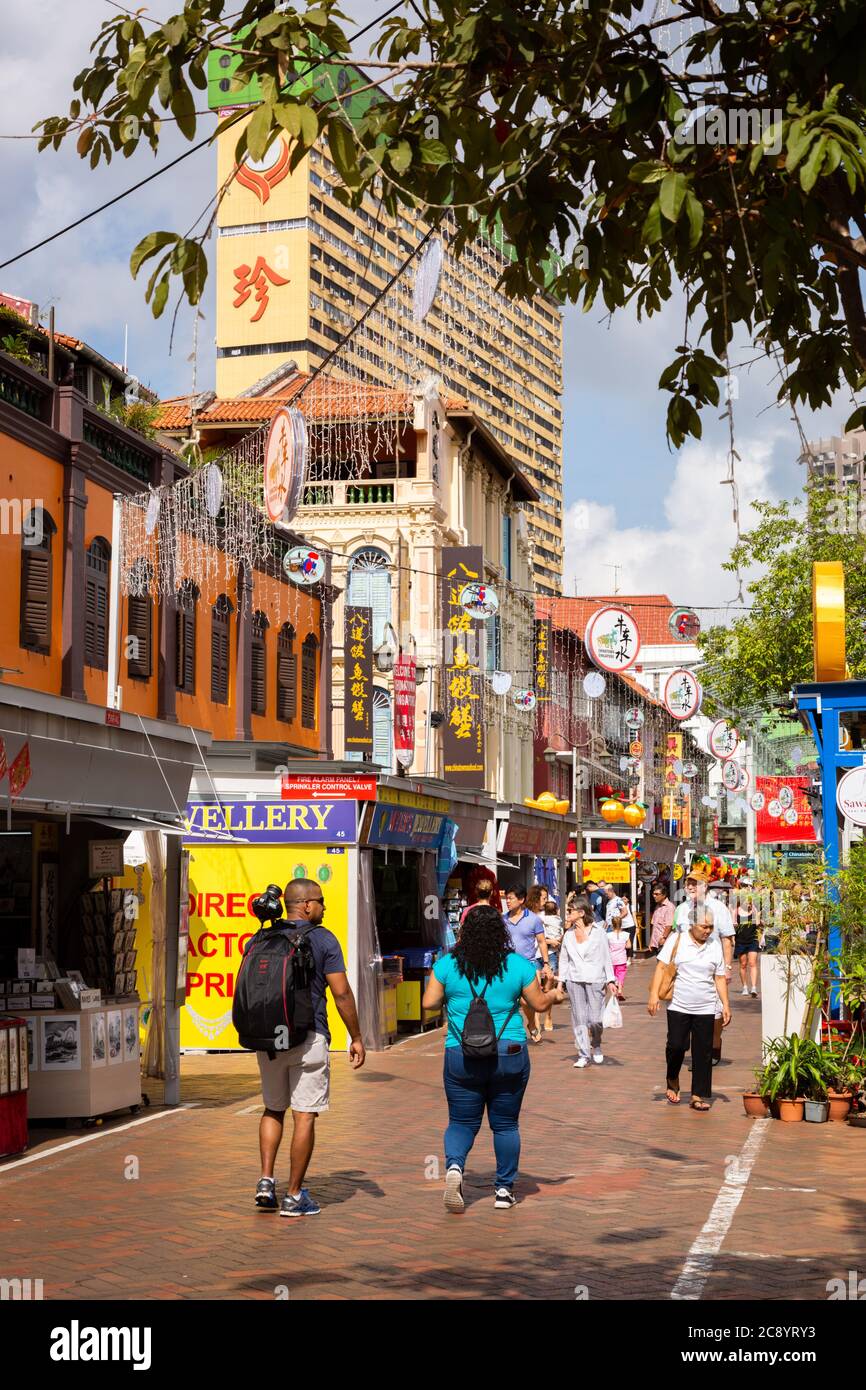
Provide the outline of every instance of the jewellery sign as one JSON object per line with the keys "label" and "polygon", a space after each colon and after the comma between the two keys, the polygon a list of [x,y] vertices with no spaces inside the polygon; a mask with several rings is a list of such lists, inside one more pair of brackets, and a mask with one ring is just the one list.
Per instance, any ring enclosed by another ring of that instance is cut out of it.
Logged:
{"label": "jewellery sign", "polygon": [[[755,779],[756,791],[749,801],[756,814],[756,839],[758,844],[789,842],[817,842],[810,805],[804,793],[810,784],[810,777],[759,777]],[[840,795],[845,781],[844,777],[839,786]]]}
{"label": "jewellery sign", "polygon": [[855,825],[866,826],[866,767],[849,769],[839,781],[837,792],[837,805],[842,814]]}
{"label": "jewellery sign", "polygon": [[372,608],[347,605],[345,609],[344,650],[344,746],[346,752],[359,751],[371,752],[373,747],[372,710],[373,655],[372,646]]}
{"label": "jewellery sign", "polygon": [[481,546],[443,547],[442,557],[443,697],[443,773],[446,780],[458,786],[483,789],[485,774],[485,750],[483,716],[482,677],[478,658],[481,622],[470,615],[462,605],[461,596],[467,584],[483,582],[483,554]]}
{"label": "jewellery sign", "polygon": [[604,671],[621,672],[634,665],[640,650],[640,638],[638,626],[633,615],[620,607],[606,607],[596,611],[590,618],[585,629],[584,644],[588,654],[595,665]]}
{"label": "jewellery sign", "polygon": [[538,703],[549,701],[551,684],[550,658],[551,650],[551,621],[548,616],[534,621],[534,688]]}
{"label": "jewellery sign", "polygon": [[414,759],[415,739],[416,677],[416,661],[414,657],[401,657],[395,664],[393,673],[394,689],[394,734],[396,757],[402,766],[409,767]]}

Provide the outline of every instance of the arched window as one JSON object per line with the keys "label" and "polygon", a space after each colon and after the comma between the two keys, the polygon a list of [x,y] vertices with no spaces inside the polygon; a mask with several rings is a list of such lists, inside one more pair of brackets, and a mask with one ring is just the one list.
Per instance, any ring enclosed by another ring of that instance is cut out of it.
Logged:
{"label": "arched window", "polygon": [[108,542],[103,537],[95,537],[86,553],[85,596],[85,630],[84,661],[86,665],[101,670],[107,670],[108,612],[108,583],[111,551]]}
{"label": "arched window", "polygon": [[266,713],[266,632],[269,626],[269,620],[264,612],[256,611],[253,616],[252,626],[251,673],[251,713],[262,716]]}
{"label": "arched window", "polygon": [[57,528],[49,514],[42,508],[32,508],[22,525],[19,646],[40,653],[48,653],[51,645],[51,613],[53,580],[52,557],[52,538]]}
{"label": "arched window", "polygon": [[177,594],[176,651],[176,686],[179,691],[190,695],[195,694],[196,658],[197,604],[201,593],[192,580],[187,579],[182,582]]}
{"label": "arched window", "polygon": [[301,722],[304,729],[314,730],[317,726],[318,654],[319,645],[316,638],[312,633],[305,638],[302,649],[301,670]]}
{"label": "arched window", "polygon": [[393,767],[393,726],[391,696],[388,691],[380,687],[373,687],[373,743],[372,762],[378,764],[387,772],[391,772]]}
{"label": "arched window", "polygon": [[391,621],[391,580],[388,557],[382,550],[372,547],[367,547],[355,553],[349,561],[346,603],[351,606],[368,606],[372,608],[372,639],[374,650],[385,641],[385,623]]}
{"label": "arched window", "polygon": [[128,598],[127,659],[127,671],[130,678],[148,680],[152,673],[152,613],[153,605],[149,590],[153,577],[152,568],[145,560],[138,560],[130,573],[129,586],[131,591]]}
{"label": "arched window", "polygon": [[276,713],[279,720],[290,723],[295,720],[297,713],[297,657],[294,650],[295,632],[291,624],[287,622],[282,625],[278,635],[277,650]]}
{"label": "arched window", "polygon": [[228,705],[230,677],[230,618],[234,606],[225,594],[219,596],[212,608],[211,647],[211,699],[215,703]]}

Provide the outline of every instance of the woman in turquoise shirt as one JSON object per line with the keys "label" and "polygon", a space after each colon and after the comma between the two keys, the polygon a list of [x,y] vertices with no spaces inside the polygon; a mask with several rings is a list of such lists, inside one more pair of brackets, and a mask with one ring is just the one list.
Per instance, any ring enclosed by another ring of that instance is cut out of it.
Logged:
{"label": "woman in turquoise shirt", "polygon": [[[467,914],[456,946],[436,962],[422,1001],[424,1008],[438,1008],[444,1001],[448,1014],[444,1064],[444,1083],[450,1118],[445,1134],[446,1183],[444,1204],[449,1212],[463,1212],[462,1180],[466,1160],[486,1111],[493,1135],[496,1163],[494,1206],[503,1210],[516,1204],[513,1191],[520,1151],[519,1114],[530,1071],[525,1031],[519,1008],[522,998],[533,1011],[546,1012],[554,1001],[552,994],[545,993],[538,981],[534,964],[514,952],[502,917],[493,907],[477,906]],[[477,1058],[464,1056],[461,1044],[462,1026],[474,995],[469,981],[489,1007],[499,1039],[497,1057]]]}

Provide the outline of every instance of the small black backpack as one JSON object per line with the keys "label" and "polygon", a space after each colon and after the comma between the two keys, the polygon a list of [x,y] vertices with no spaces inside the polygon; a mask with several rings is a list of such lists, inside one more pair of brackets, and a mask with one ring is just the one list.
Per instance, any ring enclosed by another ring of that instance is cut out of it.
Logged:
{"label": "small black backpack", "polygon": [[314,1013],[311,988],[315,970],[315,961],[308,937],[312,923],[283,922],[278,925],[260,928],[247,944],[237,975],[232,1010],[232,1020],[242,1047],[252,1051],[265,1051],[271,1056],[299,1045],[314,1028]]}
{"label": "small black backpack", "polygon": [[484,996],[490,983],[488,978],[481,993],[477,994],[472,982],[467,975],[466,979],[473,996],[472,1001],[467,1011],[460,1040],[464,1056],[475,1058],[497,1057],[498,1053],[498,1043],[505,1028],[519,1006],[519,997],[509,1012],[500,1030],[496,1032],[492,1014]]}

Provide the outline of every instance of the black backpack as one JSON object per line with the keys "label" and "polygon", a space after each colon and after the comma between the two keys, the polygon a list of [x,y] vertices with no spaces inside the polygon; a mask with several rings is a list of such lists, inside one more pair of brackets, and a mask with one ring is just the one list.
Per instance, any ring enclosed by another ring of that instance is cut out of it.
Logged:
{"label": "black backpack", "polygon": [[310,923],[287,922],[260,928],[247,944],[237,975],[232,1010],[232,1021],[243,1049],[267,1052],[270,1057],[301,1044],[315,1025],[311,986],[315,971],[315,962],[308,936],[313,927]]}
{"label": "black backpack", "polygon": [[467,975],[466,979],[473,996],[472,1001],[467,1011],[460,1040],[464,1056],[475,1058],[497,1057],[498,1053],[498,1043],[505,1028],[519,1006],[519,997],[509,1012],[500,1030],[496,1032],[493,1017],[484,997],[490,982],[488,978],[481,993],[477,994],[472,982]]}

